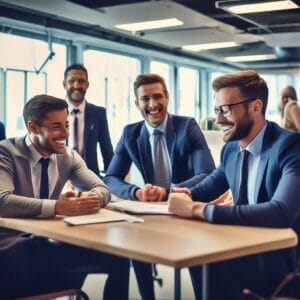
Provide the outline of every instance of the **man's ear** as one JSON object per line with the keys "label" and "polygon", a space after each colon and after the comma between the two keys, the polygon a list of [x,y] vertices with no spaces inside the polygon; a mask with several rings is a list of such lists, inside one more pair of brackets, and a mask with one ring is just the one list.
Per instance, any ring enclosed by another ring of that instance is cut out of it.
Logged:
{"label": "man's ear", "polygon": [[66,82],[67,81],[63,80],[63,86],[65,90],[66,88]]}
{"label": "man's ear", "polygon": [[40,133],[39,126],[35,123],[32,121],[28,121],[27,123],[27,127],[29,131],[30,132],[34,134],[38,134]]}
{"label": "man's ear", "polygon": [[254,101],[253,106],[253,110],[256,111],[262,111],[263,104],[261,99],[258,99]]}

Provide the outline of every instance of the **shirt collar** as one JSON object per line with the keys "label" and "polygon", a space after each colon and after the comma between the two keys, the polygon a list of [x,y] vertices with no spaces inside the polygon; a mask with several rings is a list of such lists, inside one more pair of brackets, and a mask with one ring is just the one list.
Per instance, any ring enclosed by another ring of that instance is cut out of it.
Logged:
{"label": "shirt collar", "polygon": [[[254,139],[246,148],[252,155],[260,155],[260,154],[262,150],[263,140],[267,125],[267,123],[266,121],[264,126],[258,134]],[[242,151],[242,148],[241,149]]]}
{"label": "shirt collar", "polygon": [[[30,160],[33,164],[34,165],[36,165],[40,160],[43,156],[37,151],[30,138],[29,134],[27,134],[25,140],[26,145],[27,145],[30,150],[31,155]],[[47,158],[51,158],[49,159],[54,161],[56,153],[52,154]]]}
{"label": "shirt collar", "polygon": [[66,100],[68,104],[69,108],[69,113],[71,113],[73,109],[78,109],[81,111],[79,112],[84,112],[86,105],[86,100],[84,99],[85,100],[81,102],[79,106],[75,106],[70,102],[68,98],[65,98],[68,100]]}
{"label": "shirt collar", "polygon": [[150,136],[154,134],[153,133],[155,129],[160,130],[165,136],[166,134],[166,128],[167,126],[168,114],[165,119],[162,124],[161,124],[157,127],[155,128],[151,126],[145,121],[145,125]]}

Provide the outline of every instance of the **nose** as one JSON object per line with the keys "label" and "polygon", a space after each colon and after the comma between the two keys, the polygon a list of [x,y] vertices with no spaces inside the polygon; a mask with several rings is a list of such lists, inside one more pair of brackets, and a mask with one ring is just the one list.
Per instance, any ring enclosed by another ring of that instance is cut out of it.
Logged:
{"label": "nose", "polygon": [[216,123],[217,124],[222,123],[222,120],[223,122],[226,118],[222,115],[223,114],[219,111],[216,116],[215,124]]}
{"label": "nose", "polygon": [[155,107],[156,106],[156,102],[152,96],[149,100],[148,105],[151,107]]}
{"label": "nose", "polygon": [[77,80],[76,79],[73,83],[73,87],[76,88],[80,88],[81,86],[80,82]]}

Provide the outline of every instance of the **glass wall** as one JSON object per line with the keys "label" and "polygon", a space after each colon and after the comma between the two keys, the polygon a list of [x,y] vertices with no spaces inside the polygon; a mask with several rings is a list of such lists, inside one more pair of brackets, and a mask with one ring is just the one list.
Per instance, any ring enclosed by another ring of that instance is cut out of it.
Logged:
{"label": "glass wall", "polygon": [[190,116],[198,119],[199,114],[199,110],[196,109],[199,107],[199,75],[197,70],[189,68],[183,67],[179,67],[178,73],[179,75],[179,80],[178,89],[179,87],[178,96],[178,103],[176,112],[180,115]]}
{"label": "glass wall", "polygon": [[[66,64],[66,48],[64,45],[53,43],[52,47],[55,54],[51,60],[46,61],[49,54],[49,46],[47,42],[38,40],[33,38],[27,38],[10,34],[0,33],[0,66],[3,70],[1,78],[1,82],[4,90],[1,94],[1,102],[3,103],[4,111],[3,118],[6,125],[6,129],[7,137],[23,135],[26,132],[22,115],[23,107],[27,100],[35,95],[45,93],[60,97],[64,97],[64,90],[62,84],[63,74]],[[44,63],[44,68],[40,68]],[[18,48],[21,51],[18,53]]]}
{"label": "glass wall", "polygon": [[86,50],[84,53],[84,63],[89,73],[89,79],[90,85],[86,97],[89,102],[106,107],[107,111],[110,132],[113,145],[118,141],[122,132],[124,126],[131,122],[135,122],[141,119],[140,113],[135,106],[135,99],[133,89],[133,83],[136,77],[140,72],[140,61],[132,57],[94,50]]}

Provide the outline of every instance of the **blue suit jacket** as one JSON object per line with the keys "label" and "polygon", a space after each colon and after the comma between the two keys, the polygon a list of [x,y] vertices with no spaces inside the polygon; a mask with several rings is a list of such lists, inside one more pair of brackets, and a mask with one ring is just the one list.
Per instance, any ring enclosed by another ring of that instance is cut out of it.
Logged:
{"label": "blue suit jacket", "polygon": [[[258,226],[277,227],[293,227],[299,234],[300,230],[300,203],[299,199],[300,191],[300,134],[283,129],[274,123],[268,122],[264,137],[262,150],[256,182],[255,193],[256,205],[238,205],[230,207],[215,206],[210,221],[216,223]],[[237,184],[238,180],[235,179],[235,169],[238,164],[239,142],[229,142],[223,147],[221,157],[221,165],[211,175],[191,189],[193,199],[203,201],[208,201],[214,199],[231,187],[233,194],[233,199],[237,199]]]}
{"label": "blue suit jacket", "polygon": [[90,103],[86,103],[85,115],[84,142],[84,159],[89,169],[90,169],[99,176],[99,171],[97,155],[97,143],[99,143],[104,165],[104,171],[106,171],[111,160],[113,156],[113,149],[110,137],[106,113],[106,109],[102,107],[97,106]]}
{"label": "blue suit jacket", "polygon": [[[213,223],[275,227],[292,227],[299,234],[300,228],[300,134],[280,128],[276,123],[268,122],[264,137],[258,172],[256,179],[255,196],[257,204],[251,205],[237,205],[230,207],[214,206],[211,213],[209,205],[205,211],[205,217]],[[258,291],[258,286],[270,294],[284,277],[288,273],[295,270],[296,262],[296,248],[270,252],[235,260],[225,266],[224,276],[231,276],[228,272],[233,266],[238,270],[237,274],[247,273],[247,287]],[[221,164],[211,175],[191,189],[193,200],[208,201],[214,199],[229,188],[233,191],[234,202],[237,198],[237,181],[235,177],[235,171],[238,164],[239,142],[229,142],[222,148],[221,159]],[[245,288],[240,281],[238,275],[234,283],[241,288]],[[223,269],[219,266],[218,272]]]}
{"label": "blue suit jacket", "polygon": [[[195,119],[187,117],[169,115],[167,123],[166,140],[172,167],[172,183],[182,186],[191,187],[211,173],[215,168],[212,156],[203,135],[198,126]],[[143,121],[128,125],[124,129],[122,137],[116,147],[115,153],[106,174],[104,181],[112,192],[122,198],[129,199],[134,199],[133,195],[136,185],[125,182],[124,179],[128,172],[132,162],[134,163],[142,175],[145,183],[153,183],[153,167],[151,151],[151,147],[149,141],[149,134]]]}
{"label": "blue suit jacket", "polygon": [[0,123],[0,140],[4,140],[6,138],[5,131],[5,127],[3,123],[1,121]]}

